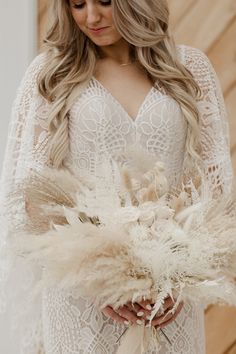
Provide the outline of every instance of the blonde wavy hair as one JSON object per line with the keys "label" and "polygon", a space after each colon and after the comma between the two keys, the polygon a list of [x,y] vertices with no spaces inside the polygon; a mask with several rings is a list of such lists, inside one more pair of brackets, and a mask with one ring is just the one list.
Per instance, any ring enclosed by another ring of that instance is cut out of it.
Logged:
{"label": "blonde wavy hair", "polygon": [[[166,0],[112,0],[113,19],[116,27],[120,34],[130,45],[132,55],[139,63],[154,83],[158,82],[168,95],[178,102],[188,125],[188,131],[186,141],[186,152],[194,160],[199,160],[199,114],[196,104],[196,98],[201,94],[200,89],[190,72],[178,60],[176,46],[169,30],[169,10]],[[69,0],[52,0],[52,9],[51,14],[53,21],[44,41],[48,58],[38,78],[39,93],[51,103],[51,109],[48,118],[47,125],[52,137],[50,146],[49,157],[51,164],[55,167],[59,168],[63,166],[63,161],[69,149],[68,124],[70,108],[81,90],[82,85],[88,82],[93,75],[99,54],[98,48],[79,28],[72,17]]]}

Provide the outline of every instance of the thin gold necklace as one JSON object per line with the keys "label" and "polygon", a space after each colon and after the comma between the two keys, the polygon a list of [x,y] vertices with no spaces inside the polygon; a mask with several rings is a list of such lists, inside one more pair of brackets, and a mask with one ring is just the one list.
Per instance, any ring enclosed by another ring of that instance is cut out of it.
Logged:
{"label": "thin gold necklace", "polygon": [[130,62],[128,63],[120,64],[120,66],[126,66],[132,64],[134,62]]}
{"label": "thin gold necklace", "polygon": [[135,60],[127,63],[121,64],[119,65],[121,66],[126,66],[134,63],[135,62],[137,61]]}

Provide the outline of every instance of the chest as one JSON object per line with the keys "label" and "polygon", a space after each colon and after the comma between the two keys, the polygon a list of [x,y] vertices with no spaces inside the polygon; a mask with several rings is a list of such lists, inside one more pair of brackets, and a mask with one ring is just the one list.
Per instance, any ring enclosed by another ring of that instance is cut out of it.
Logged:
{"label": "chest", "polygon": [[94,77],[113,97],[124,109],[127,113],[131,119],[135,120],[138,114],[139,110],[149,93],[153,87],[153,83],[151,81],[144,72],[136,68],[132,68],[128,67],[111,68],[112,74],[107,70],[99,70]]}
{"label": "chest", "polygon": [[133,121],[125,109],[97,79],[92,78],[87,88],[78,99],[73,106],[70,112],[69,129],[70,152],[68,164],[79,173],[85,170],[92,174],[96,172],[96,166],[99,160],[107,154],[115,159],[122,159],[123,154],[129,145],[137,144],[142,147],[152,155],[165,164],[167,175],[171,182],[176,182],[181,171],[184,154],[187,128],[186,123],[181,110],[177,102],[154,87],[152,87],[138,111],[136,118]]}

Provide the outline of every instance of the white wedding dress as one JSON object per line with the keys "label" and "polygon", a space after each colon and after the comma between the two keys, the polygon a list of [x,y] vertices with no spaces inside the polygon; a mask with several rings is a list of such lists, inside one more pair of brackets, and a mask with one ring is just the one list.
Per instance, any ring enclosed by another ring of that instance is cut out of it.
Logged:
{"label": "white wedding dress", "polygon": [[[165,162],[167,175],[171,185],[178,185],[184,168],[185,146],[187,126],[179,105],[157,85],[151,89],[145,98],[135,118],[131,118],[121,105],[101,83],[92,77],[87,86],[75,102],[70,112],[69,125],[70,150],[65,163],[76,175],[88,170],[91,174],[96,173],[96,154],[108,153],[115,158],[124,151],[129,144],[138,143],[150,153]],[[109,319],[87,299],[79,297],[75,289],[65,292],[54,289],[44,289],[42,297],[35,302],[35,306],[26,320],[18,325],[22,334],[22,343],[18,353],[29,354],[115,354],[119,344],[118,339],[125,328]],[[36,78],[45,61],[45,55],[41,54],[31,64],[20,87],[13,109],[13,114],[10,126],[2,179],[2,205],[7,205],[10,191],[16,180],[24,177],[32,167],[41,169],[47,160],[48,134],[40,125],[47,117],[50,106],[37,92]],[[178,49],[178,54],[181,61],[192,73],[202,89],[203,94],[197,105],[201,114],[201,140],[205,173],[209,181],[209,189],[219,185],[224,193],[230,193],[233,175],[229,149],[228,126],[224,108],[224,104],[216,75],[208,59],[200,50],[182,45]],[[205,354],[204,321],[204,304],[190,303],[186,302],[176,321],[165,327],[164,331],[171,341],[171,346],[163,335],[160,354]],[[20,228],[25,218],[24,199],[11,209],[6,206],[2,214]],[[27,269],[22,271],[18,268],[17,278],[20,278],[17,292],[30,288],[39,275],[36,271]],[[2,244],[7,237],[8,229],[2,231]],[[19,312],[20,300],[15,305],[13,312]]]}

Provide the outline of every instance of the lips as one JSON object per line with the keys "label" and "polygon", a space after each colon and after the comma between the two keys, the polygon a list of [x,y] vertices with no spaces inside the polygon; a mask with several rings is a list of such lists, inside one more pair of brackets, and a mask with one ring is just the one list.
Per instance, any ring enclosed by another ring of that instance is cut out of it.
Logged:
{"label": "lips", "polygon": [[93,31],[98,31],[102,29],[109,28],[107,27],[102,27],[98,28],[88,28]]}
{"label": "lips", "polygon": [[93,34],[99,34],[106,30],[108,27],[101,27],[99,28],[89,28],[89,31]]}

